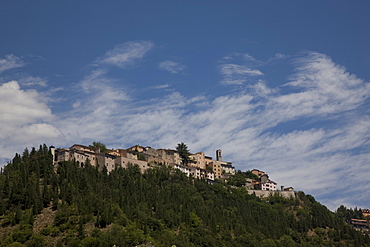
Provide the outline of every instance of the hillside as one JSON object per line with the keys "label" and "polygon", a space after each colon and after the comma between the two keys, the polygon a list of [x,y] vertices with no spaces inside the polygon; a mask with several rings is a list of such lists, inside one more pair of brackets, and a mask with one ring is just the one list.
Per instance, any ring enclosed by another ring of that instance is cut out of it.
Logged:
{"label": "hillside", "polygon": [[315,200],[312,196],[299,192],[296,198],[287,199],[274,195],[262,200],[253,195],[249,195],[245,189],[219,184],[208,184],[203,180],[189,178],[178,170],[159,165],[147,170],[142,174],[137,166],[130,166],[126,169],[117,166],[110,174],[105,170],[101,171],[87,162],[83,169],[73,162],[61,162],[55,171],[52,162],[52,155],[44,144],[39,149],[25,150],[22,155],[17,155],[0,173],[0,246],[150,246],[341,246],[370,246],[370,238],[350,228],[344,221]]}

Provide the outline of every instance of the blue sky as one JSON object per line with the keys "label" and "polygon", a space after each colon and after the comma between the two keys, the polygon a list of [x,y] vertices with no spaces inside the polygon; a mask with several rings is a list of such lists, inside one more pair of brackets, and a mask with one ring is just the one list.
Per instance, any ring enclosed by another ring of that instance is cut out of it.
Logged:
{"label": "blue sky", "polygon": [[174,148],[178,142],[185,142],[192,152],[202,151],[211,156],[220,148],[225,160],[233,162],[237,169],[248,170],[255,168],[268,172],[271,179],[282,185],[305,191],[333,210],[342,204],[348,207],[370,208],[370,145],[369,99],[370,95],[370,21],[368,1],[189,1],[1,1],[0,6],[0,160],[2,165],[24,149],[44,143],[58,147],[68,147],[76,143],[88,145],[94,141],[101,141],[111,148],[126,148],[137,144],[159,148]]}

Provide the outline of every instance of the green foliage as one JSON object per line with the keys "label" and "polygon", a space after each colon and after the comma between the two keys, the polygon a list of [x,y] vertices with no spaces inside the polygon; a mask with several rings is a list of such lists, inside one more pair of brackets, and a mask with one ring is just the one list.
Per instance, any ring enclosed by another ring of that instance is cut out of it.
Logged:
{"label": "green foliage", "polygon": [[28,226],[21,226],[17,231],[16,229],[12,235],[13,240],[16,242],[24,243],[29,239],[31,238],[32,234],[32,227]]}
{"label": "green foliage", "polygon": [[18,242],[14,242],[6,246],[9,247],[23,247],[27,246]]}
{"label": "green foliage", "polygon": [[[109,173],[100,171],[87,162],[85,167],[81,168],[74,162],[62,162],[55,173],[48,149],[41,145],[39,150],[33,149],[15,157],[0,174],[0,222],[2,226],[0,233],[6,230],[9,234],[0,235],[0,247],[11,245],[18,246],[46,246],[45,239],[55,239],[56,246],[150,246],[149,242],[156,246],[346,246],[370,246],[370,239],[346,225],[343,219],[351,211],[351,216],[359,211],[340,208],[335,215],[309,195],[299,192],[297,198],[287,199],[273,194],[266,200],[262,200],[253,195],[249,195],[245,189],[220,184],[210,185],[202,180],[192,180],[178,170],[172,170],[163,166],[155,166],[142,174],[138,166],[129,165],[127,169],[118,167]],[[56,211],[53,224],[42,228],[38,233],[32,231],[34,217],[45,207],[51,207]],[[241,186],[247,177],[254,177],[247,172],[238,171],[235,177],[229,184]]]}
{"label": "green foliage", "polygon": [[137,157],[138,155],[138,160],[142,160],[143,161],[147,160],[146,156],[144,154],[140,153],[138,153]]}
{"label": "green foliage", "polygon": [[228,185],[236,186],[238,187],[245,186],[246,182],[246,178],[247,179],[259,180],[258,176],[254,174],[250,171],[242,172],[241,170],[237,170],[234,176],[230,177],[227,182]]}
{"label": "green foliage", "polygon": [[244,186],[245,186],[246,182],[246,177],[239,169],[239,172],[238,170],[234,176],[229,178],[227,182],[227,184],[239,187]]}
{"label": "green foliage", "polygon": [[44,236],[40,235],[35,235],[35,234],[29,239],[31,240],[27,241],[27,246],[32,247],[47,247],[48,245],[46,241]]}
{"label": "green foliage", "polygon": [[107,147],[106,146],[106,145],[101,142],[93,142],[92,145],[89,145],[89,148],[96,149],[100,149],[100,152],[103,153],[107,153],[108,151]]}
{"label": "green foliage", "polygon": [[336,214],[339,215],[337,216],[348,222],[349,220],[354,219],[365,219],[365,218],[362,213],[362,211],[361,209],[353,208],[355,209],[349,208],[349,209],[342,205],[336,210]]}
{"label": "green foliage", "polygon": [[99,238],[93,237],[87,237],[85,238],[81,241],[79,245],[82,247],[82,246],[87,247],[97,247],[101,246],[102,242]]}
{"label": "green foliage", "polygon": [[49,235],[54,237],[59,235],[60,231],[60,229],[56,226],[50,226],[46,227],[41,230],[41,234],[45,236],[49,236]]}
{"label": "green foliage", "polygon": [[[252,172],[248,170],[249,171],[243,172],[242,172],[246,178],[254,179],[255,180],[259,180],[258,176],[257,175],[252,173]],[[240,170],[237,172],[241,172]]]}

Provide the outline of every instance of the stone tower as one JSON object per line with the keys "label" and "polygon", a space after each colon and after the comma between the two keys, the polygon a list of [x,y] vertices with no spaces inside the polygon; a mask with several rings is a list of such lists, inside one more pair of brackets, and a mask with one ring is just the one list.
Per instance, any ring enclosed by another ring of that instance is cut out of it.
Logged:
{"label": "stone tower", "polygon": [[218,161],[222,161],[222,151],[223,150],[219,149],[217,150],[216,151],[216,160]]}

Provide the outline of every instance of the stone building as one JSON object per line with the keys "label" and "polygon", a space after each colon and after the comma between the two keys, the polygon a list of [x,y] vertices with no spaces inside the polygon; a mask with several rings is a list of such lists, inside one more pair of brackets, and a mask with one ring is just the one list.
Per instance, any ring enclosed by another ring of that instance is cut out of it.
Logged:
{"label": "stone building", "polygon": [[91,165],[96,166],[97,164],[97,159],[96,152],[97,150],[90,148],[89,147],[77,144],[74,144],[74,145],[67,149],[60,149],[60,148],[55,150],[54,162],[54,166],[55,165],[59,164],[57,163],[63,161],[75,160],[80,167],[84,167],[84,164],[85,166],[87,160],[90,160]]}
{"label": "stone building", "polygon": [[259,178],[263,175],[265,175],[265,172],[261,171],[257,169],[254,169],[250,172],[253,174],[257,175]]}
{"label": "stone building", "polygon": [[219,162],[215,161],[212,162],[208,164],[207,163],[207,167],[210,167],[214,173],[215,179],[220,179],[222,174],[222,170],[221,165]]}
{"label": "stone building", "polygon": [[235,175],[235,168],[233,167],[231,162],[228,162],[222,161],[222,152],[220,149],[216,150],[216,160],[214,160],[209,156],[205,156],[204,152],[200,152],[193,154],[190,155],[191,163],[189,163],[189,165],[201,168],[206,170],[207,168],[212,170],[215,174],[215,178],[220,179],[222,176],[222,174],[228,174]]}
{"label": "stone building", "polygon": [[147,167],[147,161],[138,160],[136,155],[123,149],[109,150],[108,153],[101,153],[99,149],[93,149],[79,144],[75,144],[67,149],[60,148],[55,150],[54,161],[55,166],[62,161],[70,161],[74,160],[80,167],[84,167],[88,159],[91,165],[96,166],[101,170],[105,167],[109,173],[118,165],[127,168],[128,164],[137,165],[143,173]]}
{"label": "stone building", "polygon": [[191,161],[189,165],[196,167],[198,167],[202,169],[206,169],[207,163],[208,165],[211,161],[212,163],[212,157],[206,156],[205,156],[204,152],[197,152],[199,153],[191,154],[190,153],[190,157],[189,155]]}
{"label": "stone building", "polygon": [[276,191],[277,189],[277,183],[273,182],[275,181],[268,180],[268,181],[262,183],[262,182],[256,185],[255,188],[260,190],[269,191]]}
{"label": "stone building", "polygon": [[190,155],[190,163],[186,166],[182,165],[182,160],[177,150],[167,149],[156,149],[149,147],[145,147],[137,145],[131,147],[127,149],[112,149],[105,152],[100,152],[100,149],[95,149],[83,145],[76,144],[66,149],[63,148],[53,149],[54,163],[56,165],[62,161],[70,161],[74,160],[80,167],[84,167],[89,159],[91,165],[96,166],[101,170],[104,168],[109,172],[115,169],[116,166],[127,168],[129,164],[138,165],[142,173],[152,165],[161,164],[179,169],[189,176],[191,175],[195,178],[211,180],[222,178],[223,174],[230,176],[235,174],[235,169],[230,162],[222,161],[222,150],[216,150],[216,160],[213,160],[212,157],[207,156],[202,152],[195,153]]}

